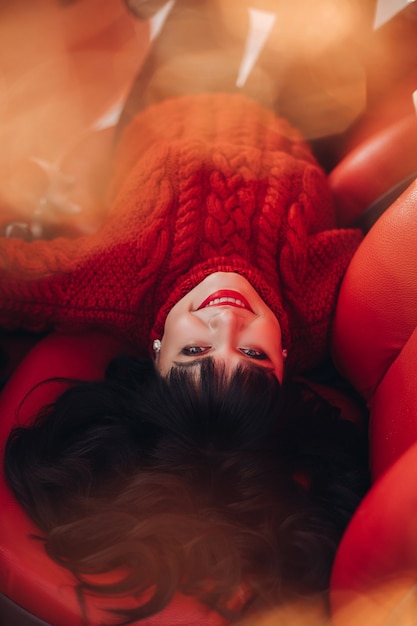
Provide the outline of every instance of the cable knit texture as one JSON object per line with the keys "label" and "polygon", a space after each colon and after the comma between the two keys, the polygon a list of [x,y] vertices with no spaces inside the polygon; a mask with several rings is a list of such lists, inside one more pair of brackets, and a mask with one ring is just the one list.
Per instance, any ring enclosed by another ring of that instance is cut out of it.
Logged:
{"label": "cable knit texture", "polygon": [[331,321],[340,281],[362,235],[357,230],[336,230],[333,207],[325,177],[299,133],[271,111],[238,95],[209,94],[189,96],[163,101],[138,114],[124,132],[115,153],[113,178],[109,188],[109,207],[106,221],[98,233],[75,240],[62,238],[49,241],[2,240],[0,252],[0,324],[7,328],[78,330],[100,327],[134,341],[139,352],[149,352],[153,338],[162,335],[167,313],[180,298],[213,271],[234,271],[246,277],[276,314],[282,327],[284,345],[290,349],[292,370],[302,371],[320,363],[328,348]]}

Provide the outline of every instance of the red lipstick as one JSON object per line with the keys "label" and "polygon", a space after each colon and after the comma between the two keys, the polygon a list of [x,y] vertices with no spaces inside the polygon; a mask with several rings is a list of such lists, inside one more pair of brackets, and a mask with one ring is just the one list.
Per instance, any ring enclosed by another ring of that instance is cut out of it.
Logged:
{"label": "red lipstick", "polygon": [[[213,293],[201,303],[197,310],[199,310],[209,306],[233,306],[237,308],[243,308],[253,312],[247,300],[243,295],[238,292],[231,290],[220,290]],[[222,298],[228,298],[233,300],[228,301],[214,303],[215,300],[218,300]],[[234,299],[239,302],[233,302]]]}

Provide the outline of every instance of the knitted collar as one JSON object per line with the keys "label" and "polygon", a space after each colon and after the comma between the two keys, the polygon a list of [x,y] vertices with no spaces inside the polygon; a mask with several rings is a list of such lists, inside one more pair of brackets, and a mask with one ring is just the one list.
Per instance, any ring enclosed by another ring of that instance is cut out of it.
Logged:
{"label": "knitted collar", "polygon": [[277,317],[281,328],[283,347],[288,349],[290,341],[287,315],[282,305],[282,301],[277,289],[267,283],[259,271],[239,256],[230,257],[216,257],[196,265],[186,276],[182,276],[175,282],[169,295],[158,311],[154,325],[151,332],[149,348],[150,350],[154,339],[163,337],[165,322],[168,314],[175,304],[209,275],[216,272],[234,272],[246,278],[262,299]]}

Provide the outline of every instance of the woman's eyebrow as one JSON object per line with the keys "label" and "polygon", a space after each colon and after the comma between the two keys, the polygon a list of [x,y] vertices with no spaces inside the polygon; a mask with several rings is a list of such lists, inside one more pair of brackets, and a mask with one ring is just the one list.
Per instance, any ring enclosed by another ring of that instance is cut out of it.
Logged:
{"label": "woman's eyebrow", "polygon": [[[213,361],[213,358],[210,356],[205,356],[198,359],[198,354],[196,357],[192,358],[192,360],[184,362],[173,361],[173,366],[184,369],[189,369],[194,367],[200,367],[204,362]],[[250,361],[243,358],[240,367],[246,368],[257,371],[262,370],[271,373],[275,376],[275,368],[268,365],[263,365],[256,363]]]}
{"label": "woman's eyebrow", "polygon": [[197,355],[193,357],[188,361],[183,362],[173,361],[173,365],[180,368],[184,368],[186,369],[198,366],[201,366],[202,363],[213,360],[212,359],[212,358],[208,356],[201,357],[200,359],[198,355]]}

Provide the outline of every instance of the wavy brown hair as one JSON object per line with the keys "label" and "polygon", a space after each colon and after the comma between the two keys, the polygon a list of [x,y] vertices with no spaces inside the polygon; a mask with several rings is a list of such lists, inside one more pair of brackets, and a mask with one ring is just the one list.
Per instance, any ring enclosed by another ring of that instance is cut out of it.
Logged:
{"label": "wavy brown hair", "polygon": [[[200,375],[175,368],[165,380],[144,362],[131,360],[113,365],[106,381],[81,383],[70,387],[54,404],[44,409],[31,427],[14,429],[8,441],[5,458],[6,477],[17,498],[42,531],[47,554],[76,575],[81,599],[85,592],[108,595],[148,593],[135,609],[114,609],[122,625],[158,612],[168,604],[177,590],[194,596],[231,619],[230,601],[242,581],[251,588],[251,603],[268,605],[326,589],[333,558],[342,533],[367,486],[366,441],[354,424],[340,420],[338,411],[303,385],[287,382],[282,385],[262,369],[238,369],[228,378],[210,359],[201,364]],[[94,576],[117,570],[117,582],[105,583]]]}

